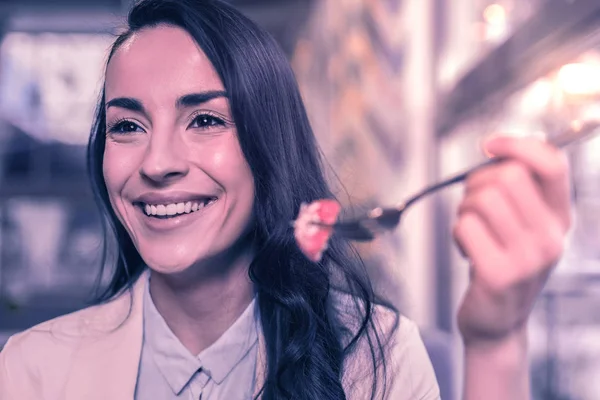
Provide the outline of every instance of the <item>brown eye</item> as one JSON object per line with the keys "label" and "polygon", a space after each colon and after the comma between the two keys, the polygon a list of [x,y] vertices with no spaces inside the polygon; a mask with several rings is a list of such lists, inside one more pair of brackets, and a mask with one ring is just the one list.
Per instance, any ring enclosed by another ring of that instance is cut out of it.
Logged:
{"label": "brown eye", "polygon": [[209,114],[201,114],[194,119],[190,125],[191,128],[199,128],[204,129],[212,127],[218,126],[222,127],[226,125],[224,120],[220,118],[213,116]]}
{"label": "brown eye", "polygon": [[108,127],[108,131],[111,133],[121,134],[134,133],[141,131],[144,131],[136,123],[129,121],[125,120],[116,123]]}

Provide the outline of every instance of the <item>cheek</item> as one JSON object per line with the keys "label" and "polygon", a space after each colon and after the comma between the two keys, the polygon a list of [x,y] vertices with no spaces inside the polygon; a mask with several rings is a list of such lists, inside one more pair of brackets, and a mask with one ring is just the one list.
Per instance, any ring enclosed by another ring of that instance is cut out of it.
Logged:
{"label": "cheek", "polygon": [[120,148],[113,143],[107,143],[104,155],[103,164],[103,175],[110,202],[114,211],[123,224],[127,225],[124,220],[127,211],[125,195],[126,184],[136,171],[136,157],[132,152],[123,148]]}
{"label": "cheek", "polygon": [[217,151],[213,154],[212,161],[217,169],[214,171],[220,171],[220,178],[229,199],[236,210],[235,214],[247,224],[252,219],[252,215],[255,193],[253,176],[249,166],[236,139],[229,147],[228,151]]}
{"label": "cheek", "polygon": [[103,163],[103,175],[109,194],[112,193],[119,192],[127,180],[135,169],[135,158],[128,152],[118,148],[115,145],[107,143],[104,154]]}
{"label": "cheek", "polygon": [[213,149],[209,160],[213,171],[219,171],[219,177],[228,192],[236,192],[238,196],[243,195],[254,197],[254,180],[250,168],[244,156],[237,140],[232,138],[232,139],[219,148]]}

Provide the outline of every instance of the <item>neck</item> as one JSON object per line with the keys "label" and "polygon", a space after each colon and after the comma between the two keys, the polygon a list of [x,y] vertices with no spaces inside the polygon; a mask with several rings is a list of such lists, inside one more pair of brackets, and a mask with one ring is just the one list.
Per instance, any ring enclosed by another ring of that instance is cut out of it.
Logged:
{"label": "neck", "polygon": [[[239,317],[248,306],[254,297],[254,290],[253,285],[248,275],[248,268],[254,254],[250,251],[237,256],[232,260],[218,260],[211,261],[212,267],[206,266],[195,266],[181,274],[173,275],[151,272],[150,291],[154,304],[172,331],[187,349],[193,354],[197,354],[215,342]],[[210,270],[219,272],[205,272]],[[221,264],[216,267],[215,263]]]}

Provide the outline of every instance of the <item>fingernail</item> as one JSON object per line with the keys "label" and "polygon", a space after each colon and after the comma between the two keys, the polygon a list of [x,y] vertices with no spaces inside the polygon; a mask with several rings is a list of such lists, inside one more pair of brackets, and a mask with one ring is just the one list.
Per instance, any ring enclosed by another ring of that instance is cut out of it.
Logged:
{"label": "fingernail", "polygon": [[489,158],[492,158],[496,156],[493,151],[490,150],[490,146],[494,147],[493,146],[493,142],[494,142],[500,137],[502,137],[498,134],[493,134],[483,138],[480,142],[480,147],[484,155]]}
{"label": "fingernail", "polygon": [[491,151],[487,148],[488,144],[487,141],[484,145],[483,150],[482,148],[484,155],[488,158],[494,158],[496,155]]}

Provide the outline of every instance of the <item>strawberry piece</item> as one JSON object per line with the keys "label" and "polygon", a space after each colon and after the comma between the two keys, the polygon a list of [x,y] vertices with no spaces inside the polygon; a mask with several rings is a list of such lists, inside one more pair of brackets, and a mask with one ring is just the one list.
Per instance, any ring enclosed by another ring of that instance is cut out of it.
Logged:
{"label": "strawberry piece", "polygon": [[315,223],[335,224],[342,206],[337,201],[329,199],[324,199],[315,201],[309,204],[302,203],[298,217],[294,223],[294,236],[299,247],[305,256],[314,262],[320,261],[324,252],[328,246],[328,242],[333,232],[331,227],[315,225]]}
{"label": "strawberry piece", "polygon": [[319,206],[317,210],[318,217],[319,217],[321,222],[328,224],[334,224],[336,221],[341,209],[340,205],[337,201],[329,199],[324,199],[311,203],[313,204],[317,203]]}

